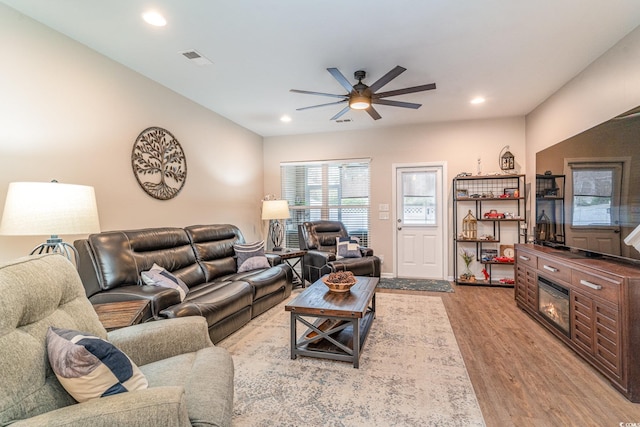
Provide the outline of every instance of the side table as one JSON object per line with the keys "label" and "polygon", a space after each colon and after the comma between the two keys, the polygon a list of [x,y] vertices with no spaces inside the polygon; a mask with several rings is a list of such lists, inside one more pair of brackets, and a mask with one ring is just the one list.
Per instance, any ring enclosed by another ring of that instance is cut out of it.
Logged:
{"label": "side table", "polygon": [[[305,281],[303,276],[304,270],[304,256],[307,252],[307,250],[287,248],[282,249],[284,250],[278,251],[270,251],[267,253],[278,255],[285,262],[291,267],[294,275],[294,285],[305,287]],[[300,263],[301,274],[295,268]]]}
{"label": "side table", "polygon": [[93,305],[94,309],[98,315],[99,319],[105,328],[109,331],[140,323],[144,318],[147,313],[150,304],[148,300],[131,300],[127,301],[97,304]]}

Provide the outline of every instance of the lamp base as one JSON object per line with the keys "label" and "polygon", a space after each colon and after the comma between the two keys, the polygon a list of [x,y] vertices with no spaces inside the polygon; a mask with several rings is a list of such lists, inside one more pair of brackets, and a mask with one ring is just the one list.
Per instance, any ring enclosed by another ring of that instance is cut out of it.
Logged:
{"label": "lamp base", "polygon": [[279,221],[281,220],[273,219],[270,222],[270,231],[269,233],[271,241],[273,245],[272,251],[283,251],[281,246],[284,236],[284,229]]}
{"label": "lamp base", "polygon": [[[78,254],[76,249],[71,245],[65,242],[60,238],[56,235],[52,235],[46,242],[41,244],[37,246],[31,251],[30,255],[48,253],[59,253],[63,255],[71,261],[75,261],[76,265],[78,260]],[[73,259],[71,258],[73,253]]]}

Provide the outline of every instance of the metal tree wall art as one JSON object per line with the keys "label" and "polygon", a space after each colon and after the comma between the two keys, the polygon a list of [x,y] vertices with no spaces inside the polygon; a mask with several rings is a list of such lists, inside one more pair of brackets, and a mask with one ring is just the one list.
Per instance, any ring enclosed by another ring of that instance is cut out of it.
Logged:
{"label": "metal tree wall art", "polygon": [[140,133],[135,142],[131,157],[134,174],[139,184],[145,192],[156,199],[167,200],[176,196],[185,184],[187,171],[186,160],[182,147],[175,137],[167,130],[157,127],[150,127]]}

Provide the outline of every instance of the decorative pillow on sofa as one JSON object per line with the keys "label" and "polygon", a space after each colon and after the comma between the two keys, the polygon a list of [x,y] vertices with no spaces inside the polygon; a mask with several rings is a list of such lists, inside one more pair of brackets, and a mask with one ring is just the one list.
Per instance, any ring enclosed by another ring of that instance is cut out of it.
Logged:
{"label": "decorative pillow on sofa", "polygon": [[162,267],[154,263],[152,267],[149,271],[142,272],[141,275],[143,282],[148,285],[165,287],[177,289],[180,294],[180,299],[182,303],[190,289],[188,287],[183,281],[172,274]]}
{"label": "decorative pillow on sofa", "polygon": [[73,330],[50,327],[47,332],[46,342],[49,360],[53,370],[65,390],[78,402],[82,402],[92,399],[140,389],[145,389],[149,386],[147,380],[137,366],[122,352],[110,343],[95,336]]}
{"label": "decorative pillow on sofa", "polygon": [[263,268],[269,268],[270,266],[264,252],[264,242],[262,241],[246,244],[235,244],[234,248],[237,258],[237,268],[238,272],[243,272]]}
{"label": "decorative pillow on sofa", "polygon": [[349,237],[336,237],[336,259],[347,258],[358,258],[362,257],[358,241],[353,238]]}

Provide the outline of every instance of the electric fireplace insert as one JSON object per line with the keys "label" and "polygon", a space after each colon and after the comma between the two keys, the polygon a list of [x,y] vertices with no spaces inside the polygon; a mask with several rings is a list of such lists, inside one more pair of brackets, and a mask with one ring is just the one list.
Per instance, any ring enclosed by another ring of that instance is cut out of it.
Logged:
{"label": "electric fireplace insert", "polygon": [[566,335],[570,337],[569,289],[552,282],[544,277],[538,276],[538,311],[544,317],[554,326]]}

